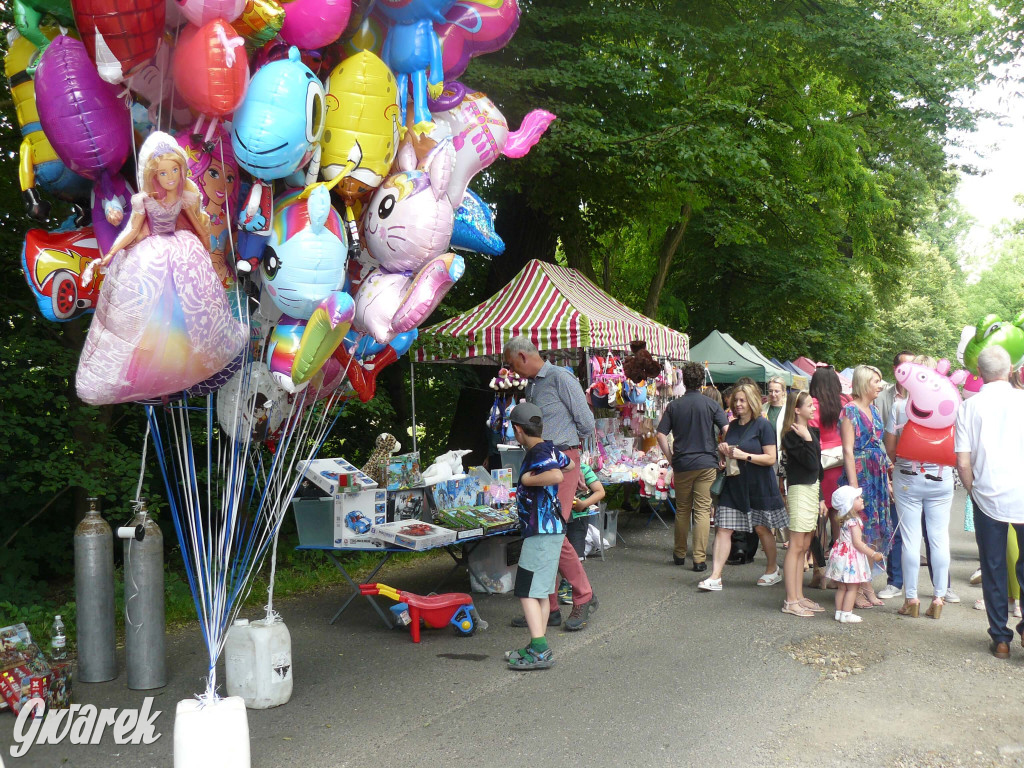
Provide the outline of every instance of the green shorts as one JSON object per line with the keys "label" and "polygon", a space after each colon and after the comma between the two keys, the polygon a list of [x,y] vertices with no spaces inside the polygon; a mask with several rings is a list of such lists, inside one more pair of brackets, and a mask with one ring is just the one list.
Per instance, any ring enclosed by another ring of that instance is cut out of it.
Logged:
{"label": "green shorts", "polygon": [[564,535],[565,534],[539,534],[524,539],[518,565],[518,569],[514,587],[514,596],[542,599],[546,598],[555,591],[555,581]]}

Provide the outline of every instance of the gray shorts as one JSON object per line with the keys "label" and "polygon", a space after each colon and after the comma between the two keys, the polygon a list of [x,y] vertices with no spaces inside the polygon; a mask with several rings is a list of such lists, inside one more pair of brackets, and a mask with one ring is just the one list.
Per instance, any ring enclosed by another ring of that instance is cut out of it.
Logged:
{"label": "gray shorts", "polygon": [[514,596],[545,599],[555,591],[555,581],[564,534],[539,534],[524,539],[518,565],[518,569],[514,587]]}

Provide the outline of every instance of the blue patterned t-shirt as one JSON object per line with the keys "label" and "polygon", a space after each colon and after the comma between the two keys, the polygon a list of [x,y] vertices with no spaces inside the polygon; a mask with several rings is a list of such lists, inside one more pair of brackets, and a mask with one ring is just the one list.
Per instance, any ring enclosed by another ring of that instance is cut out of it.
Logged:
{"label": "blue patterned t-shirt", "polygon": [[[516,497],[523,538],[540,534],[563,534],[564,528],[560,505],[557,495],[558,486],[523,486],[521,478],[516,489]],[[540,473],[553,469],[565,469],[571,461],[565,454],[555,449],[552,441],[542,441],[526,452],[520,471],[520,478],[529,471]]]}

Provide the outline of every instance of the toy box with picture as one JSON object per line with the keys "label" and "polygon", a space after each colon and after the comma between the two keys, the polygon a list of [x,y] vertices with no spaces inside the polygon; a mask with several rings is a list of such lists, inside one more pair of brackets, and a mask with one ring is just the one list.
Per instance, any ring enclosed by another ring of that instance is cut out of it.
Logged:
{"label": "toy box with picture", "polygon": [[388,493],[388,501],[387,522],[394,522],[406,520],[423,520],[428,522],[432,520],[432,507],[430,503],[430,495],[427,488],[411,488]]}
{"label": "toy box with picture", "polygon": [[477,506],[483,502],[484,487],[490,483],[489,475],[486,481],[482,483],[479,474],[475,472],[478,468],[471,468],[466,478],[455,480],[446,480],[436,483],[431,489],[435,506],[438,510]]}
{"label": "toy box with picture", "polygon": [[390,456],[387,468],[387,491],[392,492],[413,488],[422,485],[420,458],[419,452],[411,452],[405,454]]}
{"label": "toy box with picture", "polygon": [[491,479],[485,493],[486,503],[493,507],[503,507],[511,505],[513,485],[513,470],[508,467],[491,470]]}
{"label": "toy box with picture", "polygon": [[376,488],[377,484],[374,480],[343,458],[328,458],[298,462],[298,469],[302,474],[317,486],[331,495],[342,493],[357,493],[370,489]]}
{"label": "toy box with picture", "polygon": [[336,493],[334,497],[334,546],[355,549],[379,549],[385,545],[372,532],[372,526],[387,523],[387,493],[385,489],[371,489],[355,493]]}
{"label": "toy box with picture", "polygon": [[371,527],[371,533],[383,541],[413,550],[422,550],[440,547],[455,542],[457,538],[456,531],[448,529],[429,523],[421,521],[400,521],[391,523],[383,523]]}

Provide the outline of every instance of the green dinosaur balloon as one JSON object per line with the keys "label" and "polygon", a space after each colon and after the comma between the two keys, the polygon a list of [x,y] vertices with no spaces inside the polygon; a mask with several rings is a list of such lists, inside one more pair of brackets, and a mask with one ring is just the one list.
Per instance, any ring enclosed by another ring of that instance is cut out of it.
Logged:
{"label": "green dinosaur balloon", "polygon": [[964,350],[963,357],[964,366],[977,375],[978,356],[982,350],[995,345],[1003,347],[1009,354],[1012,368],[1019,366],[1024,359],[1024,310],[1012,321],[1002,321],[996,313],[988,315],[977,323],[975,336],[969,341]]}
{"label": "green dinosaur balloon", "polygon": [[74,29],[74,19],[71,7],[71,0],[14,0],[13,6],[15,25],[18,31],[38,48],[41,54],[46,49],[50,42],[49,38],[40,30],[43,18],[48,15],[52,16],[60,25]]}

